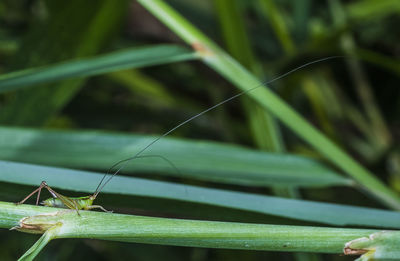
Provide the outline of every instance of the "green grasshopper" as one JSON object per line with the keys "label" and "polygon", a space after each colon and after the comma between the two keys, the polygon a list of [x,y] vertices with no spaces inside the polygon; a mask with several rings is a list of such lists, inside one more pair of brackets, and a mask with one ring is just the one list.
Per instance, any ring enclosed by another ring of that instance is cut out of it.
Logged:
{"label": "green grasshopper", "polygon": [[[94,201],[100,192],[108,182],[110,182],[112,178],[120,172],[129,161],[139,158],[148,157],[159,157],[166,161],[179,173],[179,169],[170,161],[165,157],[158,155],[140,155],[144,152],[151,146],[172,132],[184,125],[210,111],[222,105],[243,95],[280,79],[296,71],[313,64],[336,58],[342,58],[345,56],[332,56],[312,61],[295,68],[273,79],[260,84],[247,90],[243,91],[220,102],[197,114],[182,122],[152,141],[133,156],[115,163],[101,179],[93,195],[81,197],[68,197],[56,192],[43,181],[41,182],[40,186],[21,201],[15,204],[23,204],[28,199],[36,193],[38,193],[36,203],[38,206],[41,190],[44,188],[48,190],[53,197],[40,202],[45,206],[66,208],[76,210],[79,216],[79,210],[90,210],[98,208],[106,212],[111,212],[113,211],[108,211],[100,205],[93,205]],[[118,166],[118,165],[122,164],[104,183],[103,182],[107,176],[111,173],[111,170]]]}
{"label": "green grasshopper", "polygon": [[80,197],[68,197],[56,192],[50,187],[49,187],[45,181],[42,181],[39,187],[31,193],[25,198],[21,201],[16,204],[22,204],[33,195],[38,192],[37,200],[36,201],[36,205],[38,205],[41,191],[44,188],[48,190],[52,196],[52,198],[47,199],[42,202],[43,205],[51,207],[67,208],[71,209],[76,210],[79,216],[79,210],[89,210],[93,209],[98,208],[106,212],[111,212],[113,211],[108,211],[99,205],[93,205],[93,202],[96,198],[98,194],[97,192],[92,195],[88,196]]}
{"label": "green grasshopper", "polygon": [[[85,210],[100,209],[106,212],[110,213],[113,211],[108,211],[103,207],[99,205],[93,205],[93,201],[95,200],[97,196],[104,187],[122,168],[120,168],[101,186],[105,178],[114,167],[123,162],[128,160],[122,160],[112,166],[109,170],[103,177],[100,182],[95,191],[92,195],[80,197],[68,197],[61,194],[57,192],[47,185],[46,181],[42,181],[40,185],[37,189],[32,192],[21,201],[15,204],[22,204],[28,199],[37,193],[36,205],[38,205],[41,192],[43,188],[47,189],[52,196],[52,198],[47,199],[41,202],[42,205],[50,207],[66,208],[76,210],[79,216],[79,210]],[[158,157],[166,161],[179,173],[179,171],[173,163],[166,158],[162,156],[158,155],[145,155],[141,156],[137,154],[135,158]]]}

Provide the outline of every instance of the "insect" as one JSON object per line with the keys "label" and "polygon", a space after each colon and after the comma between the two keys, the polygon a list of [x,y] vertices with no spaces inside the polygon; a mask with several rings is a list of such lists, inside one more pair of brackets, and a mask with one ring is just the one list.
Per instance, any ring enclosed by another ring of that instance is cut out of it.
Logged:
{"label": "insect", "polygon": [[[108,211],[100,205],[92,205],[98,195],[111,179],[121,171],[129,161],[139,158],[150,157],[158,157],[164,160],[168,163],[179,173],[179,169],[170,161],[165,157],[158,155],[142,155],[146,150],[160,140],[179,128],[206,113],[220,106],[245,94],[271,83],[279,80],[292,73],[310,65],[332,59],[338,58],[342,58],[345,56],[331,56],[328,57],[312,61],[295,68],[271,80],[266,81],[256,86],[228,98],[218,103],[195,115],[180,123],[157,138],[152,141],[140,150],[133,156],[119,161],[113,165],[111,167],[105,174],[100,181],[95,191],[92,195],[81,197],[67,197],[57,192],[47,185],[45,181],[41,182],[40,186],[21,201],[15,204],[22,204],[33,195],[37,193],[36,205],[38,205],[41,192],[43,188],[48,190],[52,197],[41,202],[44,206],[66,208],[76,210],[79,216],[79,210],[85,210],[100,209],[106,212],[111,212],[113,211]],[[111,175],[111,171],[119,165],[121,166]],[[105,178],[109,175],[108,179]]]}
{"label": "insect", "polygon": [[22,204],[33,195],[38,192],[37,200],[36,201],[36,205],[38,205],[41,191],[44,188],[48,190],[52,196],[52,198],[47,199],[42,202],[43,205],[53,207],[67,208],[71,209],[76,210],[79,216],[79,210],[89,210],[93,209],[98,208],[106,212],[111,212],[113,211],[108,211],[99,205],[93,205],[93,202],[96,198],[98,193],[94,193],[93,195],[81,197],[68,197],[61,194],[55,191],[50,187],[49,187],[45,181],[42,181],[39,187],[31,193],[25,198],[21,201],[16,204]]}
{"label": "insect", "polygon": [[[79,210],[85,210],[100,209],[106,212],[112,213],[103,207],[99,205],[93,205],[93,201],[94,201],[101,190],[110,179],[100,187],[104,178],[109,173],[106,173],[93,194],[88,196],[78,197],[68,197],[61,194],[57,192],[47,185],[46,181],[42,181],[40,185],[37,189],[32,192],[21,201],[15,204],[19,205],[24,203],[28,199],[32,196],[37,193],[36,205],[40,204],[39,203],[40,195],[43,188],[47,189],[52,196],[52,198],[47,199],[41,202],[42,205],[50,207],[66,208],[76,210],[79,216]],[[162,156],[158,155],[145,155],[141,156],[137,156],[136,158],[158,157],[164,160],[172,166],[179,174],[179,171],[173,163],[166,158]],[[109,171],[112,169],[111,167]]]}

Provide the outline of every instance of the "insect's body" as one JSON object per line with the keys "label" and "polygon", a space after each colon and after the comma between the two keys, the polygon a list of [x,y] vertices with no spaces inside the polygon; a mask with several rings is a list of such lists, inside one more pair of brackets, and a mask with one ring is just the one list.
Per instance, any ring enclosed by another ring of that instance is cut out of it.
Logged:
{"label": "insect's body", "polygon": [[[42,205],[50,207],[67,208],[81,210],[81,209],[88,210],[93,204],[94,199],[90,196],[80,197],[65,197],[64,195],[62,201],[59,197],[57,198],[50,198],[45,200],[41,202]],[[59,193],[58,196],[62,196]]]}
{"label": "insect's body", "polygon": [[47,199],[40,203],[46,206],[53,207],[66,208],[76,210],[79,216],[79,210],[88,210],[96,208],[100,208],[102,210],[106,212],[111,212],[113,211],[108,211],[101,206],[97,205],[93,205],[93,201],[95,200],[98,193],[94,193],[93,195],[81,197],[68,197],[58,193],[48,186],[46,182],[43,180],[39,187],[20,202],[16,204],[21,204],[25,202],[29,198],[36,193],[38,193],[36,204],[37,206],[42,188],[46,188],[52,196],[52,198]]}

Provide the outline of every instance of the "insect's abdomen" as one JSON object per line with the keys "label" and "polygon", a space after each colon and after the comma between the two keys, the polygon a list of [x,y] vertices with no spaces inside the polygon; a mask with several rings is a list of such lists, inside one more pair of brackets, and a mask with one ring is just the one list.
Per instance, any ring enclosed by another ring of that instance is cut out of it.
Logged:
{"label": "insect's abdomen", "polygon": [[64,208],[68,208],[57,198],[50,198],[48,199],[47,199],[42,202],[41,203],[46,206],[53,207]]}

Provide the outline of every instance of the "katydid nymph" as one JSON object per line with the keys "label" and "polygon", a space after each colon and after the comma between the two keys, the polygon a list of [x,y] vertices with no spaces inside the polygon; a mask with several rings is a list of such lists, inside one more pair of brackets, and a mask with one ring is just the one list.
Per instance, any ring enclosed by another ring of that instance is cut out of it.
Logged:
{"label": "katydid nymph", "polygon": [[[241,92],[222,101],[193,116],[182,122],[155,139],[145,146],[135,154],[133,156],[120,161],[111,166],[111,168],[104,175],[100,181],[95,191],[92,195],[81,197],[67,197],[57,192],[47,185],[46,181],[42,181],[39,187],[17,204],[22,204],[30,197],[37,193],[36,205],[38,205],[41,191],[44,188],[48,190],[52,197],[41,202],[41,204],[51,207],[58,207],[71,209],[77,211],[78,215],[80,210],[85,210],[100,209],[106,212],[111,212],[113,211],[108,211],[100,205],[92,205],[98,195],[111,179],[121,171],[129,161],[140,158],[149,157],[158,157],[164,160],[168,163],[179,173],[179,169],[170,161],[165,157],[158,155],[142,155],[145,151],[161,139],[165,137],[177,129],[206,113],[220,106],[245,94],[271,83],[281,79],[292,73],[310,65],[337,58],[342,58],[345,56],[332,56],[309,62],[287,72],[271,80],[266,81],[256,86]],[[111,171],[118,166],[120,167],[111,175]],[[108,179],[105,178],[109,175]]]}
{"label": "katydid nymph", "polygon": [[[113,176],[117,174],[116,172],[105,182],[101,188],[100,186],[104,179],[108,174],[110,172],[107,172],[92,195],[80,197],[68,197],[61,194],[57,192],[47,185],[46,181],[42,181],[40,185],[37,189],[32,192],[21,201],[15,204],[22,204],[28,199],[32,196],[37,193],[36,205],[40,204],[39,203],[40,195],[43,188],[47,189],[52,196],[52,198],[47,199],[41,202],[42,205],[50,207],[66,208],[76,210],[79,216],[79,210],[83,210],[100,209],[106,212],[111,212],[113,211],[108,211],[100,205],[93,205],[93,202],[96,198],[99,193],[105,185],[105,184],[109,182]],[[154,157],[158,157],[164,160],[172,166],[178,173],[179,171],[175,165],[166,158],[162,156],[158,155],[146,155],[140,156],[139,154],[136,158]],[[109,171],[116,166],[115,163]]]}
{"label": "katydid nymph", "polygon": [[36,203],[38,206],[41,191],[43,188],[47,189],[52,196],[52,198],[47,199],[42,202],[43,205],[52,207],[67,208],[71,209],[76,210],[79,216],[79,210],[88,210],[98,208],[106,212],[111,212],[113,211],[108,211],[101,206],[97,205],[93,205],[93,201],[96,199],[97,193],[94,193],[93,195],[81,197],[68,197],[58,193],[48,186],[46,182],[42,181],[39,187],[31,193],[25,198],[21,201],[16,204],[22,204],[29,198],[36,193],[38,193]]}

